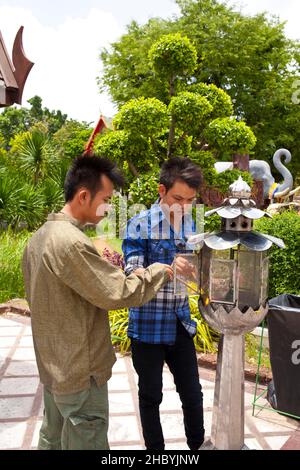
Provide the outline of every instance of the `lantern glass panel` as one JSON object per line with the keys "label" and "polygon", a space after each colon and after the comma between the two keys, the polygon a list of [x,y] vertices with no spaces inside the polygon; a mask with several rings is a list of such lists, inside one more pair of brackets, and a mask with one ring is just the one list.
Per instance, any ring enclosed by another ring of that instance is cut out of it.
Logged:
{"label": "lantern glass panel", "polygon": [[186,259],[187,264],[186,271],[182,274],[178,274],[176,271],[176,262],[174,265],[174,292],[176,296],[184,297],[188,295],[196,295],[200,293],[199,287],[200,283],[199,256],[196,254],[186,254],[178,253],[175,257],[175,262],[178,257]]}
{"label": "lantern glass panel", "polygon": [[210,268],[210,264],[213,251],[209,248],[204,245],[201,251],[201,268],[200,272],[201,280],[200,284],[201,288],[201,296],[202,300],[205,305],[209,303],[209,298]]}
{"label": "lantern glass panel", "polygon": [[239,286],[238,289],[238,307],[241,309],[245,307],[251,307],[255,309],[259,308],[261,302],[262,280],[262,273],[263,263],[262,252],[250,251],[241,248],[238,253],[238,258],[239,262],[238,267]]}
{"label": "lantern glass panel", "polygon": [[[236,261],[233,259],[227,259],[231,257],[230,250],[226,250],[230,253],[221,252],[217,252],[219,256],[218,258],[212,257],[210,271],[210,301],[219,303],[234,304],[236,296],[235,293],[235,283]],[[221,254],[226,256],[220,257]]]}
{"label": "lantern glass panel", "polygon": [[266,302],[268,298],[269,278],[269,260],[268,256],[264,253],[263,252],[262,271],[261,294],[261,299],[260,303],[264,305]]}

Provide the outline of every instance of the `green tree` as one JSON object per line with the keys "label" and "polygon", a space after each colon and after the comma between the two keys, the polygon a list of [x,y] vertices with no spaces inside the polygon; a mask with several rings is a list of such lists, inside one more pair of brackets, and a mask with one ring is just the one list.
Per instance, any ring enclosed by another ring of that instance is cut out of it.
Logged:
{"label": "green tree", "polygon": [[149,59],[153,69],[158,76],[158,77],[168,81],[169,89],[169,95],[174,96],[176,92],[176,82],[185,78],[189,78],[195,70],[197,65],[197,52],[194,46],[186,36],[182,36],[179,32],[175,34],[164,35],[157,41],[153,44],[149,52]]}
{"label": "green tree", "polygon": [[[116,103],[122,105],[128,100],[143,95],[147,97],[156,97],[168,104],[169,100],[169,85],[151,69],[151,62],[148,55],[151,47],[162,35],[177,32],[187,36],[192,42],[197,51],[197,66],[190,79],[191,87],[204,83],[213,84],[226,91],[233,101],[234,115],[248,123],[257,137],[255,152],[257,158],[270,160],[276,148],[287,147],[293,154],[293,171],[300,172],[300,149],[298,144],[300,136],[299,120],[300,116],[300,106],[292,102],[292,85],[299,72],[299,42],[290,40],[284,36],[284,25],[278,18],[268,16],[264,13],[252,16],[246,15],[223,3],[213,0],[177,0],[181,13],[178,17],[171,20],[153,19],[141,27],[134,22],[128,28],[128,32],[108,50],[104,50],[101,55],[104,71],[100,84],[101,88],[107,89]],[[181,83],[188,84],[185,78]]]}
{"label": "green tree", "polygon": [[47,108],[42,108],[42,98],[38,96],[35,96],[28,100],[30,108],[21,107],[20,109],[13,107],[5,108],[3,112],[0,115],[0,135],[4,139],[6,148],[9,148],[11,140],[16,134],[30,130],[30,128],[40,122],[44,123],[50,135],[52,135],[60,129],[67,120],[67,114],[63,114],[60,110],[56,111],[51,111]]}
{"label": "green tree", "polygon": [[9,148],[10,140],[18,133],[23,132],[29,129],[31,123],[28,110],[25,108],[18,109],[14,107],[9,107],[4,109],[0,116],[0,135],[3,141],[3,144],[7,150]]}
{"label": "green tree", "polygon": [[249,153],[254,147],[256,143],[256,137],[252,131],[244,122],[235,120],[227,117],[225,118],[219,118],[210,122],[205,131],[205,135],[208,143],[215,149],[218,151],[218,156],[222,155],[222,152],[226,153],[230,155],[235,152],[243,154],[244,153]]}
{"label": "green tree", "polygon": [[[192,155],[201,159],[206,168],[207,183],[212,184],[213,177],[217,180],[217,174],[213,166],[214,158],[222,153],[248,151],[254,147],[256,140],[252,131],[244,122],[238,121],[231,115],[233,108],[230,96],[214,85],[198,84],[189,85],[197,59],[194,48],[188,38],[177,34],[170,34],[162,37],[154,43],[149,53],[155,73],[160,80],[164,79],[169,91],[168,106],[156,98],[147,98],[141,97],[130,100],[122,106],[114,121],[115,131],[110,132],[100,138],[95,148],[97,154],[109,157],[124,167],[124,160],[132,175],[129,189],[132,200],[149,202],[158,187],[148,182],[156,179],[160,163],[168,157],[175,155],[181,156]],[[222,175],[218,180],[222,189],[236,174]],[[183,81],[177,86],[178,79],[185,77]],[[203,158],[202,154],[208,153],[208,158]],[[132,177],[138,177],[134,182]]]}
{"label": "green tree", "polygon": [[67,159],[69,163],[74,158],[84,152],[85,147],[92,132],[92,128],[87,123],[83,122],[82,123],[74,120],[69,120],[53,135],[52,140],[56,152],[59,158]]}

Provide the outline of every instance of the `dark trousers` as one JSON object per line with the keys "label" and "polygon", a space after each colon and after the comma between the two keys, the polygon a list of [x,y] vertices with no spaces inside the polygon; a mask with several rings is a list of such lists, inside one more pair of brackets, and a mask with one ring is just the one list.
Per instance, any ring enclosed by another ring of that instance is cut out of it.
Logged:
{"label": "dark trousers", "polygon": [[159,407],[162,401],[162,375],[164,362],[166,362],[174,378],[176,390],[179,394],[183,411],[185,432],[188,446],[192,450],[198,450],[204,439],[203,410],[203,396],[199,378],[196,354],[193,340],[178,320],[176,341],[174,345],[149,344],[133,340],[131,342],[133,365],[139,377],[139,407],[146,449],[153,450],[164,450],[164,439],[160,420]]}

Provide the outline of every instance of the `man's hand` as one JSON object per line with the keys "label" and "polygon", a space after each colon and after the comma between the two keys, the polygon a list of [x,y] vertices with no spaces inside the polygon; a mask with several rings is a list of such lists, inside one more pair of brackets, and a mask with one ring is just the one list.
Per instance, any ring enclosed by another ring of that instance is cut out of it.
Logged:
{"label": "man's hand", "polygon": [[132,274],[143,274],[145,270],[145,268],[138,268],[132,272],[134,273]]}
{"label": "man's hand", "polygon": [[177,256],[172,265],[175,269],[176,267],[176,274],[191,278],[196,278],[195,266],[191,263],[185,258],[180,256]]}
{"label": "man's hand", "polygon": [[162,265],[165,269],[169,276],[170,281],[172,281],[174,277],[174,274],[172,266],[166,264],[162,264]]}

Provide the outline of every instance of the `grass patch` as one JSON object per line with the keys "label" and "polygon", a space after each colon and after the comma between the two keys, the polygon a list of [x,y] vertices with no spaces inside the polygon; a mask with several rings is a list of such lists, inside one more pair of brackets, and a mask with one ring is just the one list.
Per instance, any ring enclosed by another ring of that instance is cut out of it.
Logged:
{"label": "grass patch", "polygon": [[27,241],[31,235],[31,232],[24,231],[16,233],[9,229],[4,232],[0,232],[0,303],[1,303],[14,298],[24,298],[25,295],[23,277],[21,267],[21,262],[24,249]]}
{"label": "grass patch", "polygon": [[[250,333],[245,335],[245,356],[246,362],[252,365],[258,365],[258,360],[260,343],[260,338]],[[263,346],[261,357],[261,366],[268,368],[266,369],[271,369],[269,349]]]}
{"label": "grass patch", "polygon": [[122,241],[124,240],[118,239],[108,239],[107,242],[112,249],[121,254],[122,254]]}

